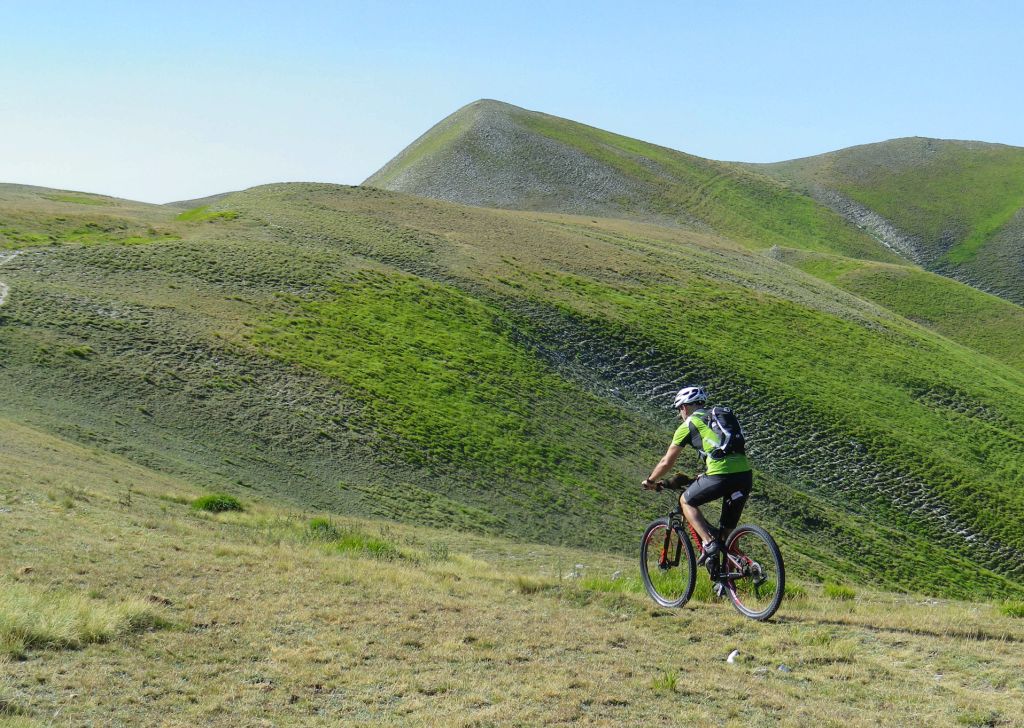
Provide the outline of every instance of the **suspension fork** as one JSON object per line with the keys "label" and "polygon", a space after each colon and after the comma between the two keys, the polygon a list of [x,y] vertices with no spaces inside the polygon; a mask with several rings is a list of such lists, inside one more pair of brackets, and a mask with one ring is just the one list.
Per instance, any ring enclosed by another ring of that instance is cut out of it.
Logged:
{"label": "suspension fork", "polygon": [[673,555],[670,561],[669,554],[673,532],[677,532],[677,527],[682,531],[678,512],[673,512],[669,518],[669,525],[666,532],[659,559],[659,567],[665,569],[677,566],[680,562],[682,550],[683,549],[681,540],[677,543],[674,556]]}

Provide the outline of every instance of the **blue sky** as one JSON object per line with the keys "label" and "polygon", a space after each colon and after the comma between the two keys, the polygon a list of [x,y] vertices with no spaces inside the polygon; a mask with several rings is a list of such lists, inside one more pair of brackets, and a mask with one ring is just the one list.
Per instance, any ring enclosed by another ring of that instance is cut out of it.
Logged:
{"label": "blue sky", "polygon": [[435,122],[471,100],[493,97],[714,159],[777,161],[900,136],[976,139],[1024,146],[1024,4],[1013,2],[647,2],[342,2],[35,2],[0,4],[0,180],[91,191],[156,202],[195,197],[267,182],[307,180],[357,184]]}

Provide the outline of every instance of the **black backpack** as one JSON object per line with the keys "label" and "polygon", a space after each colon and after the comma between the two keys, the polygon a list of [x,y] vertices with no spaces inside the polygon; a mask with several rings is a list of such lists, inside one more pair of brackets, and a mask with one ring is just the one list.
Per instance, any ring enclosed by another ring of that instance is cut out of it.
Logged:
{"label": "black backpack", "polygon": [[709,453],[710,458],[716,460],[722,459],[729,455],[745,453],[745,438],[740,424],[735,414],[730,408],[722,406],[714,406],[709,411],[709,425],[718,438],[721,445]]}

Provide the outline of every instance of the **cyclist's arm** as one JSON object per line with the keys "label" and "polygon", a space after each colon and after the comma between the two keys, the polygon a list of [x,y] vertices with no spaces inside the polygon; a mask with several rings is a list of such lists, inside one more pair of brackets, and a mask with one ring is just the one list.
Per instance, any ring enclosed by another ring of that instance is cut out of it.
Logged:
{"label": "cyclist's arm", "polygon": [[651,473],[646,482],[653,482],[660,479],[669,473],[683,449],[680,445],[675,444],[671,444],[663,457]]}

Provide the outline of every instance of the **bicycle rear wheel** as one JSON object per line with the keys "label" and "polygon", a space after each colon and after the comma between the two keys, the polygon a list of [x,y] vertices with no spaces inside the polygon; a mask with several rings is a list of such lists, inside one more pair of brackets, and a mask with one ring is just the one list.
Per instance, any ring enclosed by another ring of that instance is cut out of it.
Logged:
{"label": "bicycle rear wheel", "polygon": [[734,607],[745,616],[760,621],[768,620],[780,606],[785,590],[785,573],[782,555],[772,536],[761,527],[753,525],[742,525],[735,529],[730,536],[726,545],[724,581],[727,593]]}
{"label": "bicycle rear wheel", "polygon": [[662,518],[651,523],[645,531],[641,542],[640,565],[643,581],[647,592],[654,601],[664,607],[676,608],[686,603],[692,595],[696,581],[696,563],[692,544],[684,532],[673,526],[668,518]]}

